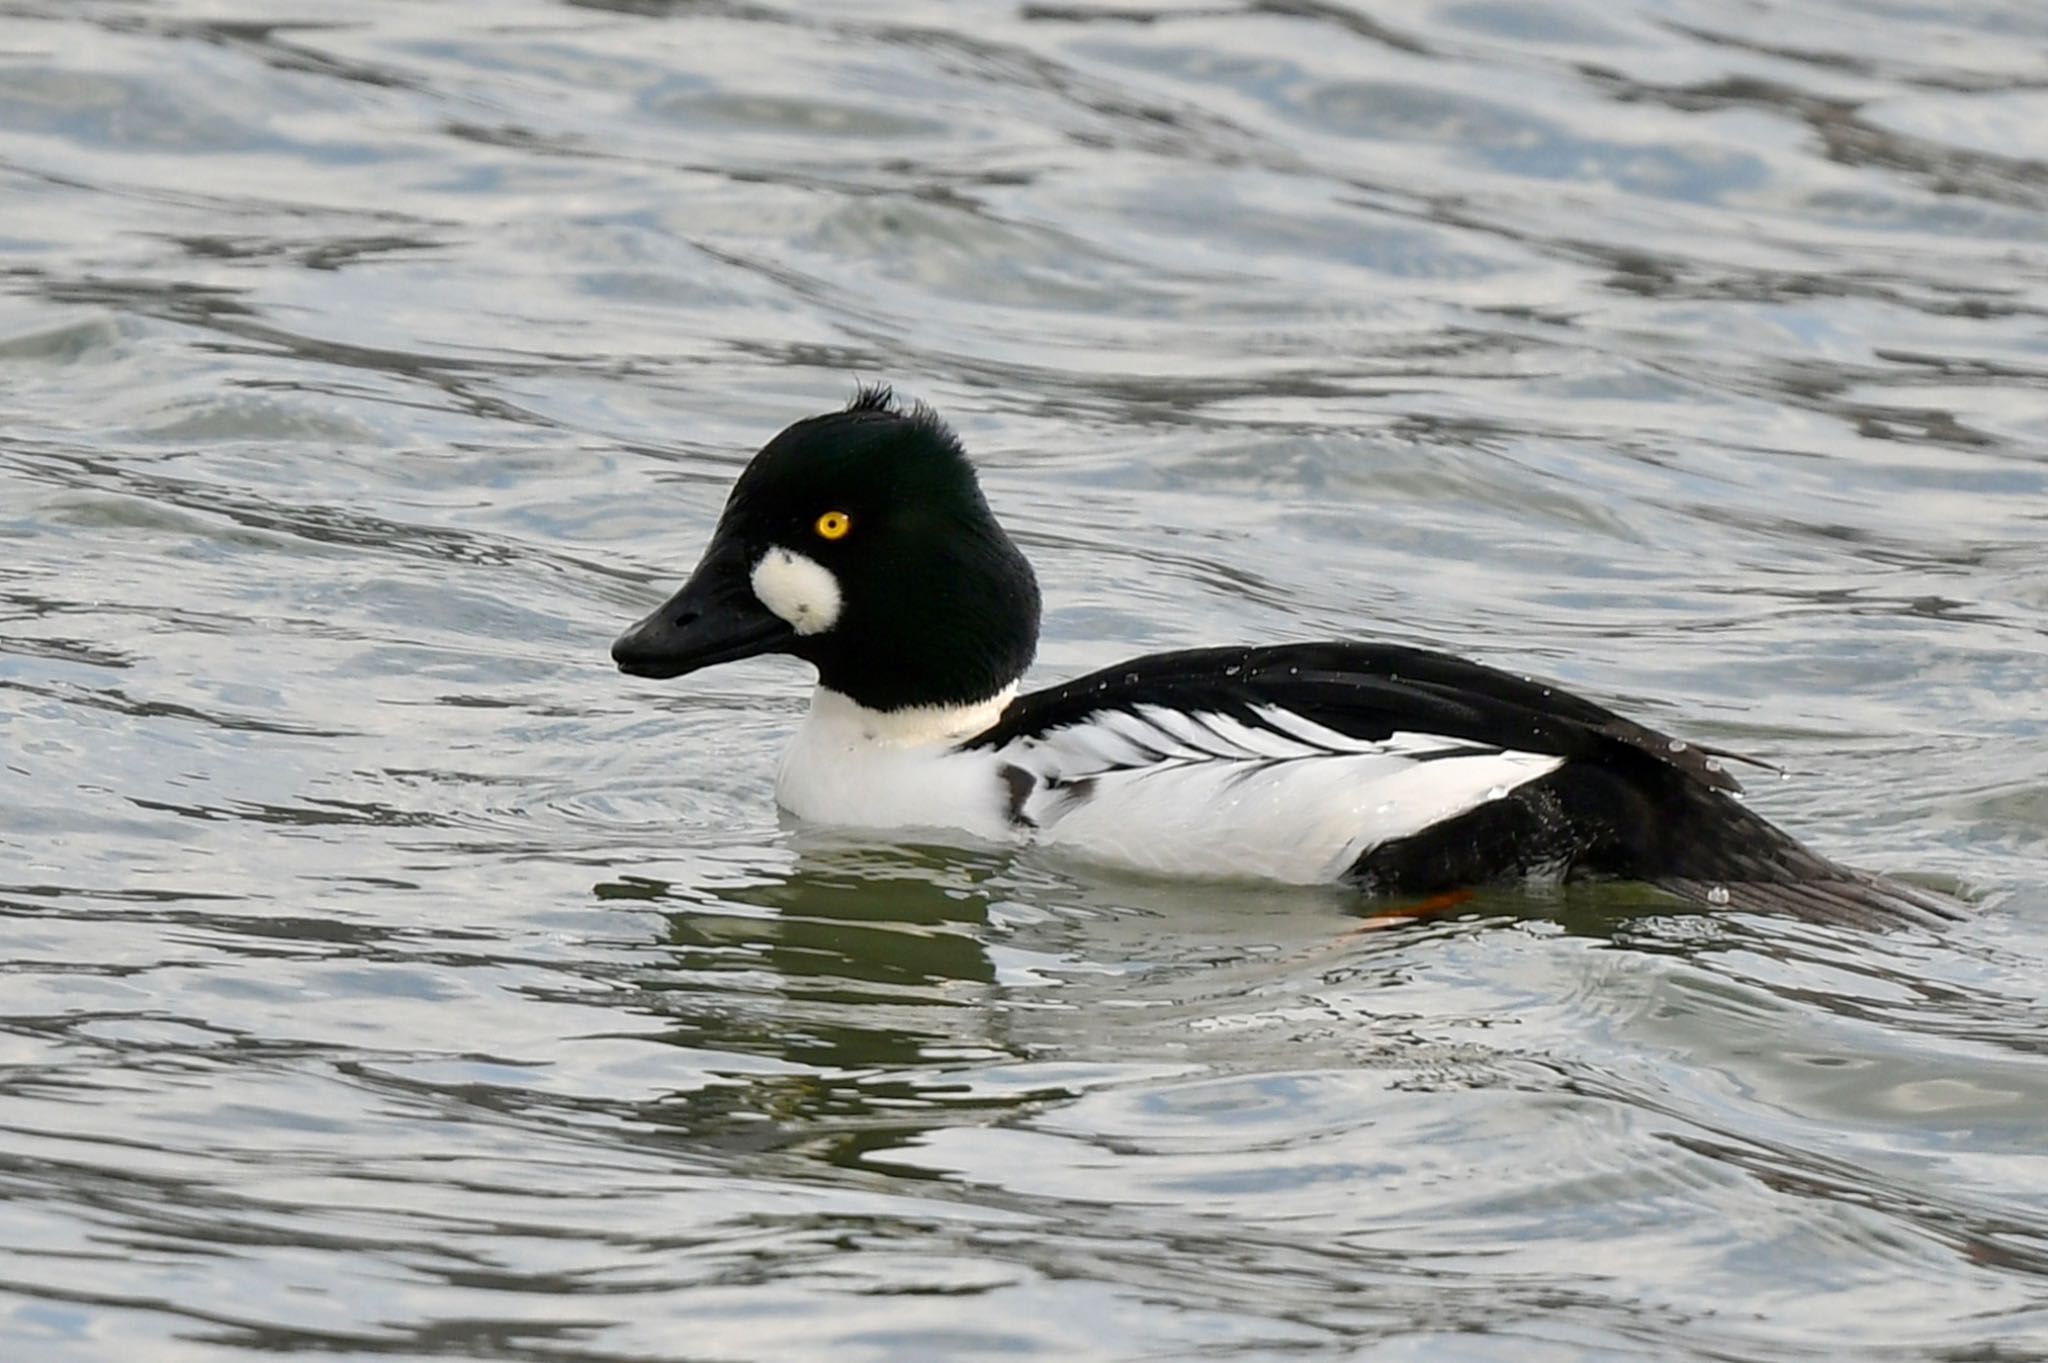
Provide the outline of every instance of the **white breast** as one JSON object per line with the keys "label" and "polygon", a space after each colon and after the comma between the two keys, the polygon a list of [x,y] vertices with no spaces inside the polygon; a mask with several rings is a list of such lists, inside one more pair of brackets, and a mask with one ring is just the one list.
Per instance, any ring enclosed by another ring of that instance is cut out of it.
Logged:
{"label": "white breast", "polygon": [[1218,714],[1194,715],[1155,706],[1100,712],[1074,724],[991,749],[962,751],[955,744],[995,722],[1010,693],[977,706],[879,714],[821,688],[778,773],[777,800],[798,817],[832,825],[881,829],[957,830],[978,838],[1035,841],[1097,862],[1171,875],[1313,883],[1336,880],[1367,850],[1477,807],[1559,767],[1558,756],[1493,750],[1440,735],[1397,733],[1377,742],[1352,738],[1274,706],[1257,710],[1252,724]]}
{"label": "white breast", "polygon": [[1011,840],[1018,835],[1010,819],[999,757],[992,752],[960,752],[957,743],[992,724],[1014,695],[1014,686],[981,704],[958,707],[925,707],[893,712],[872,711],[827,688],[820,687],[779,768],[776,785],[777,803],[801,819],[830,826],[890,830],[958,830],[984,839]]}

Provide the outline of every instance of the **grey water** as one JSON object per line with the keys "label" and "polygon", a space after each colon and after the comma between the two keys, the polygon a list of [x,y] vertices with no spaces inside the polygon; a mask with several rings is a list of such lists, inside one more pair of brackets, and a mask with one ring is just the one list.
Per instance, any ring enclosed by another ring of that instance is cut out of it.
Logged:
{"label": "grey water", "polygon": [[[1083,0],[1063,2],[5,0],[0,27],[0,1358],[56,1363],[264,1358],[612,1360],[2016,1360],[2048,1357],[2048,16],[2036,0]],[[1886,935],[1680,910],[1639,889],[1500,890],[1432,924],[1376,931],[1345,893],[1126,879],[1035,856],[829,837],[778,820],[771,773],[809,685],[797,664],[764,659],[661,685],[616,675],[607,641],[682,578],[744,457],[785,422],[844,402],[859,380],[890,380],[955,422],[1046,586],[1045,682],[1157,647],[1346,636],[1416,641],[1558,680],[1681,735],[1773,761],[1747,778],[1755,807],[1836,856],[1968,897],[1954,931]]]}

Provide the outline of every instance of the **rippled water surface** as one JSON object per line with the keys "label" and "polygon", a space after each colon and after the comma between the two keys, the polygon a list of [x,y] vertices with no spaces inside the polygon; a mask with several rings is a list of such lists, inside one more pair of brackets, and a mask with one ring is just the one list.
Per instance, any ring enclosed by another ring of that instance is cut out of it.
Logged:
{"label": "rippled water surface", "polygon": [[[8,1360],[206,1360],[264,1355],[550,1360],[2031,1359],[2048,1344],[2048,10],[2033,0],[1482,0],[1061,4],[12,2],[0,11],[0,1345]],[[745,454],[864,379],[889,379],[952,417],[1046,582],[1045,680],[1152,647],[1354,634],[1419,641],[1555,677],[1684,734],[1775,759],[1756,804],[1837,856],[1966,892],[1978,914],[1942,938],[1683,915],[1628,889],[1483,897],[1462,920],[1367,933],[1346,895],[1133,881],[1038,858],[838,840],[778,823],[770,773],[808,682],[773,659],[657,686],[613,673],[605,645],[686,570]]]}

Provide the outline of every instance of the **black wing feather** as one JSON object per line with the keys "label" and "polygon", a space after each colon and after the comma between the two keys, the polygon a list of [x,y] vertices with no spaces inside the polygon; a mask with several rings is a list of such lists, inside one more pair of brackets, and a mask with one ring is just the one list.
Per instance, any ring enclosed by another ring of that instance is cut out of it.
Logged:
{"label": "black wing feather", "polygon": [[972,738],[966,747],[991,747],[1084,721],[1093,713],[1151,703],[1188,711],[1221,713],[1257,725],[1256,707],[1276,706],[1351,737],[1378,741],[1398,732],[1441,734],[1494,748],[1568,757],[1588,756],[1618,743],[1718,790],[1737,791],[1740,784],[1720,766],[1731,755],[1677,741],[1568,691],[1452,656],[1401,645],[1358,642],[1320,642],[1247,648],[1206,648],[1149,655],[1017,698],[996,725]]}

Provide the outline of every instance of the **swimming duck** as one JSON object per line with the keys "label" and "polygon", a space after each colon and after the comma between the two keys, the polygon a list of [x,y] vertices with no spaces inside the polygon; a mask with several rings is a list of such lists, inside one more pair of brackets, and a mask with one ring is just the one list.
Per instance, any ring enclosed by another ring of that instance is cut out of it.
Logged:
{"label": "swimming duck", "polygon": [[1942,897],[1840,865],[1810,850],[1741,804],[1725,753],[1676,740],[1559,688],[1440,653],[1395,644],[1345,641],[1194,649],[1143,656],[1047,689],[1018,694],[1037,644],[1041,597],[1029,563],[992,514],[957,436],[929,406],[899,403],[887,387],[863,387],[847,408],[797,421],[766,444],[738,477],[701,561],[684,586],[612,644],[617,667],[635,677],[668,678],[763,653],[791,654],[817,669],[817,689],[776,776],[777,801],[799,819],[829,825],[1040,844],[1113,866],[1183,876],[1350,883],[1369,894],[1444,904],[1478,884],[1532,876],[1646,881],[1695,906],[1771,911],[1864,926],[1955,917]]}

